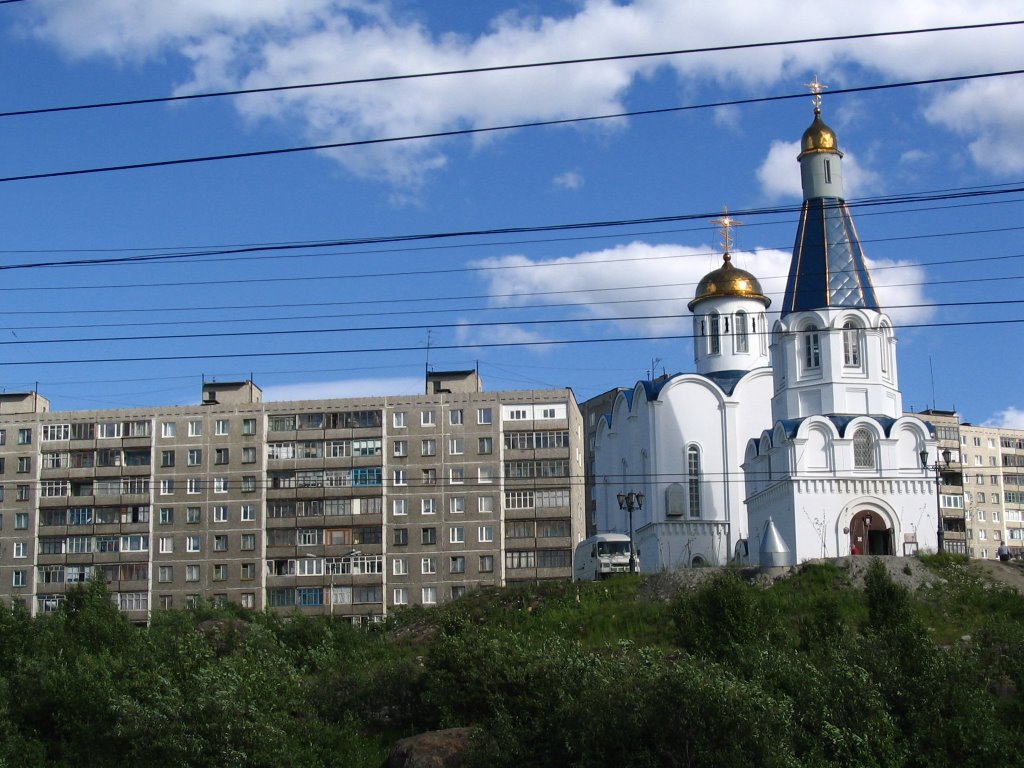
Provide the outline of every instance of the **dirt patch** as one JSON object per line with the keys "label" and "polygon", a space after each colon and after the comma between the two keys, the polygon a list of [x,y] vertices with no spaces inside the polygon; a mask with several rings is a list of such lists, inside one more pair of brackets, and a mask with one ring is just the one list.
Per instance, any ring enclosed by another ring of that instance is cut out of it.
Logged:
{"label": "dirt patch", "polygon": [[970,570],[985,578],[1012,588],[1024,595],[1024,562],[1018,559],[1005,563],[994,560],[971,560],[969,566]]}

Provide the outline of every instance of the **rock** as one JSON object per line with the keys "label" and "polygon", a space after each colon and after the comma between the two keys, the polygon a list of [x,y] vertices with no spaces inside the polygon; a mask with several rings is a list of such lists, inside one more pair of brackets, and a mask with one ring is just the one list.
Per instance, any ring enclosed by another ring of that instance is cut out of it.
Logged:
{"label": "rock", "polygon": [[399,740],[392,749],[387,762],[387,768],[459,768],[462,764],[462,755],[468,743],[472,728],[453,728],[451,729],[428,732]]}

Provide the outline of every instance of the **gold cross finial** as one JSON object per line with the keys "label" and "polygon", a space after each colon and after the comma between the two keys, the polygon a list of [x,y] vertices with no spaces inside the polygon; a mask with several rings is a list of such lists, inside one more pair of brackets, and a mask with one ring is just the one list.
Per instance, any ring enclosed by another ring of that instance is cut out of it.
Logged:
{"label": "gold cross finial", "polygon": [[808,88],[812,93],[815,112],[820,114],[821,108],[821,94],[823,90],[828,88],[829,86],[820,82],[815,74],[810,83],[805,83],[804,87]]}
{"label": "gold cross finial", "polygon": [[731,261],[730,254],[734,240],[732,229],[742,223],[729,216],[728,206],[723,206],[723,213],[721,217],[710,221],[712,225],[720,228],[725,261]]}

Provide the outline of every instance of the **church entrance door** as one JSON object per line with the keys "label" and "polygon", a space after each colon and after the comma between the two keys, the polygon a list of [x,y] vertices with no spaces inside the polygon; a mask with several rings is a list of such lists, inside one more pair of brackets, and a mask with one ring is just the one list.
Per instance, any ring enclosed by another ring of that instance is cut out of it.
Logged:
{"label": "church entrance door", "polygon": [[865,510],[857,513],[851,522],[850,531],[850,554],[858,554],[880,556],[893,555],[892,542],[892,532],[886,525],[885,520],[875,512]]}

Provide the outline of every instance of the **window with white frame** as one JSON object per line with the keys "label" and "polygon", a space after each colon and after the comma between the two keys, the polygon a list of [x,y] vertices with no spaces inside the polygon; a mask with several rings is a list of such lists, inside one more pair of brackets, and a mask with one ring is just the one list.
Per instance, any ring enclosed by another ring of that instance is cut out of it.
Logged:
{"label": "window with white frame", "polygon": [[435,414],[433,410],[422,410],[421,413],[421,426],[434,426],[436,422],[435,421]]}
{"label": "window with white frame", "polygon": [[188,436],[193,437],[202,436],[202,420],[190,420],[188,423]]}
{"label": "window with white frame", "polygon": [[437,569],[435,557],[423,557],[421,560],[421,574],[435,574]]}
{"label": "window with white frame", "polygon": [[465,530],[463,526],[451,526],[449,529],[449,539],[450,543],[464,543],[465,539]]}
{"label": "window with white frame", "polygon": [[478,513],[489,514],[494,513],[494,497],[490,496],[482,496],[478,498]]}
{"label": "window with white frame", "polygon": [[393,516],[404,516],[408,514],[408,499],[392,499],[392,512]]}
{"label": "window with white frame", "polygon": [[464,439],[460,437],[454,437],[449,439],[449,455],[460,455],[464,453]]}
{"label": "window with white frame", "polygon": [[224,523],[229,521],[229,508],[225,505],[218,505],[213,507],[213,521],[216,523]]}
{"label": "window with white frame", "polygon": [[396,486],[406,486],[408,483],[408,474],[407,470],[401,469],[397,469],[393,471],[393,484]]}
{"label": "window with white frame", "polygon": [[493,467],[478,467],[478,483],[485,484],[493,483],[495,472]]}
{"label": "window with white frame", "polygon": [[463,484],[465,477],[465,470],[461,467],[451,467],[449,473],[449,482],[454,485],[457,484]]}
{"label": "window with white frame", "polygon": [[437,603],[437,592],[436,587],[431,586],[427,586],[421,588],[421,600],[424,605],[431,605]]}
{"label": "window with white frame", "polygon": [[218,419],[215,423],[215,434],[219,436],[224,436],[229,434],[230,430],[230,423],[228,419]]}
{"label": "window with white frame", "polygon": [[229,488],[229,479],[226,477],[215,477],[213,483],[213,492],[219,494],[228,492]]}
{"label": "window with white frame", "polygon": [[465,497],[459,496],[450,497],[449,502],[449,514],[461,514],[465,512]]}
{"label": "window with white frame", "polygon": [[173,536],[161,536],[159,539],[159,552],[162,554],[173,554]]}
{"label": "window with white frame", "polygon": [[202,479],[198,477],[187,477],[186,490],[187,494],[198,494],[202,492]]}
{"label": "window with white frame", "polygon": [[395,411],[393,414],[393,426],[396,428],[406,428],[406,413],[403,411]]}
{"label": "window with white frame", "polygon": [[408,589],[404,587],[393,588],[393,604],[397,606],[403,606],[408,604]]}
{"label": "window with white frame", "polygon": [[421,500],[421,514],[428,515],[432,515],[436,513],[436,500],[431,498],[425,498]]}
{"label": "window with white frame", "polygon": [[190,535],[186,537],[186,552],[195,553],[201,552],[201,536],[197,535]]}
{"label": "window with white frame", "polygon": [[805,369],[816,369],[820,368],[820,342],[819,331],[817,327],[813,325],[809,325],[803,330],[804,362]]}
{"label": "window with white frame", "polygon": [[483,425],[488,425],[492,423],[492,408],[479,408],[477,411],[477,423]]}
{"label": "window with white frame", "polygon": [[451,409],[449,412],[449,423],[452,425],[462,425],[463,423],[464,413],[462,409]]}
{"label": "window with white frame", "polygon": [[173,495],[175,491],[174,479],[162,479],[160,482],[160,495]]}
{"label": "window with white frame", "polygon": [[245,522],[251,522],[256,520],[256,509],[255,505],[249,504],[242,504],[240,514],[240,519]]}

